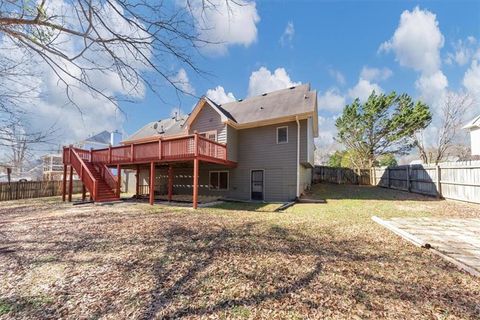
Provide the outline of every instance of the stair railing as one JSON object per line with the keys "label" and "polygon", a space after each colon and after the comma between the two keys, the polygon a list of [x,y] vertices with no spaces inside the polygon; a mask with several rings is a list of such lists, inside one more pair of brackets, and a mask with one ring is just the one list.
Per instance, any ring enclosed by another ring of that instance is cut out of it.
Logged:
{"label": "stair railing", "polygon": [[97,164],[100,170],[100,173],[102,178],[113,191],[116,195],[120,196],[117,192],[117,177],[113,175],[109,168],[103,163],[99,163]]}
{"label": "stair railing", "polygon": [[78,154],[74,148],[70,148],[70,157],[69,155],[71,165],[72,165],[82,181],[91,194],[93,199],[96,200],[98,192],[98,187],[97,182],[82,158]]}

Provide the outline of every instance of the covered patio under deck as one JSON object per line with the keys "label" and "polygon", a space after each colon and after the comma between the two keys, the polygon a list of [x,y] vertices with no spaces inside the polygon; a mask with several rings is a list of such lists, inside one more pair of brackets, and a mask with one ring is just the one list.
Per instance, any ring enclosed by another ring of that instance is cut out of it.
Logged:
{"label": "covered patio under deck", "polygon": [[199,190],[201,186],[199,182],[201,164],[215,165],[219,168],[231,168],[237,165],[233,163],[219,163],[215,161],[211,161],[196,159],[191,161],[166,162],[153,162],[141,164],[117,166],[118,170],[127,169],[132,169],[136,170],[136,188],[135,195],[137,198],[148,197],[150,205],[154,205],[155,201],[184,202],[191,202],[194,209],[196,209],[199,203],[211,202],[219,197],[213,196],[199,195]]}

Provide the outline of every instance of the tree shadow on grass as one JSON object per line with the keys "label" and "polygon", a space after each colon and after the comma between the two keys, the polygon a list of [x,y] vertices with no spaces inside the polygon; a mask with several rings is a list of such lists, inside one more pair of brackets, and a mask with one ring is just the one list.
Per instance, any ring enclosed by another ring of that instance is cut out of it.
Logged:
{"label": "tree shadow on grass", "polygon": [[[153,282],[145,293],[131,293],[131,298],[139,300],[138,319],[215,317],[231,313],[236,308],[292,310],[308,317],[315,317],[323,311],[336,312],[347,317],[352,305],[360,305],[371,311],[374,316],[382,315],[374,310],[387,301],[417,307],[424,312],[423,305],[433,303],[459,317],[474,318],[479,316],[474,294],[467,294],[465,286],[456,287],[433,276],[416,284],[403,276],[400,269],[411,267],[416,262],[405,256],[397,256],[360,234],[347,237],[335,234],[334,230],[317,235],[301,230],[295,226],[287,227],[255,220],[249,221],[226,219],[199,214],[169,214],[141,215],[124,215],[129,224],[140,224],[143,219],[149,219],[147,224],[157,226],[152,233],[140,230],[124,234],[117,224],[123,222],[110,214],[97,214],[83,218],[83,224],[80,228],[78,217],[51,217],[28,223],[33,236],[27,239],[1,239],[0,244],[14,247],[14,252],[6,252],[4,258],[8,255],[23,269],[31,268],[34,264],[63,263],[75,268],[84,263],[91,268],[103,269],[112,265],[122,273],[122,280],[115,285],[115,290],[124,283],[131,285],[128,280],[135,271],[150,275]],[[88,316],[99,317],[118,314],[126,303],[125,296],[101,293],[88,303],[96,304],[102,301],[102,309],[89,310]],[[55,301],[67,301],[71,304],[85,302],[67,300],[90,288],[78,289],[82,282],[72,282],[56,294]],[[140,253],[125,258],[120,254],[112,260],[101,257],[119,250],[135,253],[139,246],[151,252],[159,252],[157,256],[144,258]],[[324,302],[331,298],[347,301],[335,311]],[[380,265],[398,266],[389,273],[377,274],[374,269]],[[22,315],[36,315],[39,307],[33,305],[25,310],[17,310]],[[85,252],[94,252],[96,257],[81,261],[75,257]],[[51,317],[59,316],[55,308],[60,306],[49,303]],[[451,267],[441,266],[435,272],[454,273]],[[47,247],[34,246],[48,240]],[[429,292],[430,285],[436,287],[436,293]],[[428,265],[421,272],[428,276]],[[106,231],[113,230],[117,232],[113,236]],[[248,289],[238,290],[245,285]]]}

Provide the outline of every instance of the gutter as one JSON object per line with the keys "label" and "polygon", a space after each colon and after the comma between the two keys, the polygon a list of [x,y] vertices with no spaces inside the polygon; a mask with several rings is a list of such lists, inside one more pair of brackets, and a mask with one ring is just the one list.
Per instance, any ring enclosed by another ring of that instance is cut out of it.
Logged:
{"label": "gutter", "polygon": [[297,125],[297,159],[296,164],[297,168],[296,189],[296,194],[297,200],[300,196],[300,125],[299,118],[297,115],[295,118]]}

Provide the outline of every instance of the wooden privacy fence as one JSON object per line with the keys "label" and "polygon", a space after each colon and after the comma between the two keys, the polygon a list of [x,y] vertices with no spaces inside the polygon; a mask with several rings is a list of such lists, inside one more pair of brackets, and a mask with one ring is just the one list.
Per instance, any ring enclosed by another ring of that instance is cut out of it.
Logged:
{"label": "wooden privacy fence", "polygon": [[[62,181],[30,181],[26,182],[22,182],[0,183],[0,201],[34,198],[56,196],[62,195]],[[73,180],[73,193],[82,193],[82,182],[78,180]],[[67,187],[68,189],[68,182]]]}
{"label": "wooden privacy fence", "polygon": [[442,197],[447,199],[451,199],[476,203],[480,203],[480,161],[469,161],[465,162],[459,162],[441,163],[438,165],[408,165],[392,167],[372,168],[371,172],[372,182],[373,185],[412,192],[427,195]]}
{"label": "wooden privacy fence", "polygon": [[326,182],[340,184],[352,184],[369,185],[371,184],[370,177],[370,169],[354,169],[339,167],[315,166],[313,178],[315,182]]}

